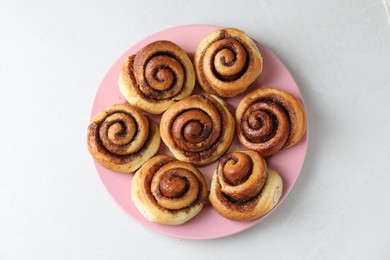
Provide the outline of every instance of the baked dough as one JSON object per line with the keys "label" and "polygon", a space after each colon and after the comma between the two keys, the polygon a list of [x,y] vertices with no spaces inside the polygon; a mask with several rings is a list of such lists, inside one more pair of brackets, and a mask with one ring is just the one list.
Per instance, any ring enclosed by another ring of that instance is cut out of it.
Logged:
{"label": "baked dough", "polygon": [[306,131],[307,123],[305,111],[303,105],[296,97],[285,91],[273,88],[259,88],[246,95],[240,102],[236,111],[236,129],[239,142],[246,148],[252,150],[259,152],[262,156],[269,156],[283,149],[286,149],[296,144],[302,138]]}
{"label": "baked dough", "polygon": [[255,81],[262,72],[263,62],[261,54],[257,47],[250,37],[244,32],[240,30],[231,28],[220,29],[208,35],[201,41],[196,50],[194,58],[194,66],[197,78],[200,85],[203,89],[209,93],[224,97],[232,97],[242,93]]}
{"label": "baked dough", "polygon": [[174,158],[167,155],[157,155],[151,159],[137,171],[132,180],[132,201],[141,214],[149,221],[169,225],[179,225],[184,223],[196,216],[202,209],[206,202],[208,191],[206,180],[200,171],[191,164],[179,161]]}
{"label": "baked dough", "polygon": [[158,151],[161,141],[157,124],[135,107],[128,104],[116,104],[106,108],[92,118],[88,127],[87,141],[89,150],[94,159],[106,168],[114,171],[130,173],[135,171]]}
{"label": "baked dough", "polygon": [[223,100],[215,96],[207,94],[200,94],[191,96],[174,104],[163,114],[160,124],[160,132],[162,139],[177,159],[199,165],[207,164],[216,160],[228,149],[232,141],[235,130],[235,126],[234,119]]}
{"label": "baked dough", "polygon": [[121,70],[118,83],[120,91],[126,100],[130,103],[149,113],[156,114],[160,114],[177,101],[189,96],[193,90],[195,82],[195,76],[192,63],[185,51],[174,43],[169,41],[157,41],[147,45],[135,54],[127,58],[124,63]]}
{"label": "baked dough", "polygon": [[228,219],[240,221],[250,220],[258,218],[269,212],[278,202],[282,194],[283,188],[283,183],[281,178],[276,171],[268,168],[264,159],[257,152],[251,151],[238,151],[227,154],[221,158],[215,171],[212,179],[209,199],[212,205],[219,214]]}

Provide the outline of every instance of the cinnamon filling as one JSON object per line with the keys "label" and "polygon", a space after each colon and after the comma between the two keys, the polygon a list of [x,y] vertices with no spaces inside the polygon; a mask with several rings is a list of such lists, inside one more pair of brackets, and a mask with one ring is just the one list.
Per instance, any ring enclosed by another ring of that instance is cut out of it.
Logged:
{"label": "cinnamon filling", "polygon": [[[249,64],[250,59],[245,58],[248,56],[247,48],[243,42],[239,42],[244,46],[245,54],[242,59],[245,59],[243,66],[238,73],[230,74],[225,74],[219,73],[217,67],[218,67],[217,62],[219,61],[219,66],[232,67],[237,63],[237,59],[241,59],[241,56],[239,57],[236,50],[232,44],[228,43],[215,50],[213,56],[209,57],[209,61],[213,61],[214,66],[211,68],[215,77],[222,81],[235,81],[242,77],[248,70]],[[233,54],[228,55],[220,54],[219,56],[219,52],[223,52],[224,48]]]}
{"label": "cinnamon filling", "polygon": [[[278,139],[278,143],[281,136],[277,136],[279,132],[285,132],[289,133],[289,115],[282,104],[272,98],[259,100],[254,101],[252,105],[249,106],[247,110],[244,114],[241,120],[240,128],[245,137],[249,140],[254,143],[263,143],[271,140],[274,138]],[[281,124],[282,120],[286,122],[285,124]],[[280,129],[280,127],[284,127],[284,129]]]}
{"label": "cinnamon filling", "polygon": [[[251,62],[253,62],[253,56],[248,45],[241,39],[237,37],[233,37],[228,34],[225,30],[221,30],[219,36],[207,46],[204,49],[200,56],[200,60],[199,64],[204,64],[204,59],[208,59],[211,64],[215,63],[212,61],[217,61],[221,65],[225,67],[233,67],[237,60],[242,57],[238,57],[236,48],[231,42],[227,42],[227,43],[220,46],[213,51],[212,55],[206,57],[205,53],[212,44],[222,40],[227,40],[231,39],[237,41],[241,45],[245,55],[243,55],[245,60],[241,70],[237,73],[231,74],[231,75],[219,73],[217,70],[215,65],[211,67],[212,72],[215,77],[222,81],[235,81],[239,79],[249,71]],[[210,84],[206,79],[207,78],[205,74],[203,66],[200,66],[199,70],[200,78],[203,78],[204,83],[208,84],[208,88],[210,89],[210,93],[215,93],[215,92]],[[231,53],[224,52],[218,56],[219,51],[226,49]]]}
{"label": "cinnamon filling", "polygon": [[[135,62],[136,55],[142,55],[138,53],[129,57],[128,74],[133,86],[138,86],[137,91],[139,94],[149,101],[157,103],[169,99],[171,99],[180,94],[186,89],[187,71],[182,60],[175,53],[168,51],[160,51],[151,55],[148,59],[141,62]],[[136,73],[142,69],[142,76],[143,80],[140,80],[140,73]],[[142,66],[142,68],[138,68],[137,66]]]}
{"label": "cinnamon filling", "polygon": [[[206,113],[198,109],[194,109],[181,112],[173,121],[171,124],[172,133],[171,137],[175,140],[176,145],[184,155],[197,161],[207,158],[216,150],[218,145],[223,142],[223,138],[225,129],[223,128],[219,131],[216,130],[212,123],[212,119],[210,119]],[[202,94],[197,96],[193,96],[193,102],[204,102],[208,103],[214,107],[218,114],[221,126],[226,125],[227,119],[226,112],[220,103],[207,94]],[[196,118],[191,117],[187,119],[186,123],[182,123],[181,116],[185,115],[191,111],[191,115],[197,115]]]}
{"label": "cinnamon filling", "polygon": [[[97,148],[99,152],[107,155],[114,159],[117,163],[121,164],[126,164],[135,157],[137,157],[141,154],[148,148],[152,141],[153,137],[156,133],[156,129],[153,125],[153,121],[149,118],[147,118],[149,122],[149,126],[148,130],[148,136],[143,145],[139,150],[133,153],[129,154],[118,154],[114,152],[117,150],[122,150],[127,144],[111,147],[113,152],[108,150],[105,146],[107,146],[107,144],[104,145],[100,134],[99,134],[102,122],[96,122],[92,123],[89,127],[90,128],[89,135],[94,135],[97,143]],[[135,133],[135,137],[139,131],[138,125]],[[120,135],[124,134],[125,130]]]}
{"label": "cinnamon filling", "polygon": [[245,212],[253,210],[256,206],[259,199],[259,196],[261,192],[254,197],[248,200],[242,201],[235,200],[221,192],[220,188],[221,187],[217,188],[216,193],[218,200],[227,208],[234,211],[241,212]]}

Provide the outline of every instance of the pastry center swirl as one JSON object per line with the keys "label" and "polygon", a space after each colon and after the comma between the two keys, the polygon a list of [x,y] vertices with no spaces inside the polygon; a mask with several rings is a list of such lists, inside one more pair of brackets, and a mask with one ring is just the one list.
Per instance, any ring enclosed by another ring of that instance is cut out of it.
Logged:
{"label": "pastry center swirl", "polygon": [[208,128],[204,126],[201,122],[197,121],[189,121],[184,128],[183,135],[185,140],[193,144],[195,144],[201,142],[204,138],[204,136],[207,136],[209,131],[207,131]]}
{"label": "pastry center swirl", "polygon": [[133,63],[134,73],[135,76],[139,85],[139,90],[147,97],[158,100],[163,100],[171,98],[181,92],[184,87],[186,79],[186,75],[185,68],[182,62],[174,53],[161,51],[163,52],[147,53],[143,55],[136,55]]}
{"label": "pastry center swirl", "polygon": [[220,128],[214,124],[213,121],[206,112],[199,109],[192,109],[185,111],[176,117],[172,125],[172,136],[176,144],[182,149],[186,151],[195,152],[199,152],[208,148],[217,141],[220,134]]}
{"label": "pastry center swirl", "polygon": [[159,184],[159,188],[163,196],[170,198],[180,197],[182,195],[188,190],[188,181],[182,176],[174,171],[173,171],[169,174],[164,174],[164,175],[161,179]]}
{"label": "pastry center swirl", "polygon": [[246,138],[251,141],[255,143],[265,142],[271,139],[276,135],[281,124],[287,127],[289,126],[288,115],[281,106],[275,103],[269,101],[265,101],[252,104],[245,112],[243,117],[241,121],[241,127]]}
{"label": "pastry center swirl", "polygon": [[197,200],[199,193],[201,189],[199,181],[197,177],[194,173],[187,169],[174,167],[169,163],[159,169],[153,177],[151,184],[151,191],[155,200],[156,200],[157,204],[164,208],[172,210],[176,210],[184,208],[189,206]]}
{"label": "pastry center swirl", "polygon": [[222,193],[232,202],[243,202],[248,201],[256,197],[261,190],[264,184],[266,176],[266,162],[254,152],[252,151],[248,153],[237,151],[238,152],[233,152],[224,156],[220,161],[217,168],[217,172],[218,180],[221,186]]}
{"label": "pastry center swirl", "polygon": [[137,151],[142,148],[146,140],[148,135],[147,131],[139,131],[139,127],[141,126],[147,129],[149,128],[148,120],[140,116],[134,117],[125,111],[115,111],[103,119],[100,125],[99,132],[99,139],[103,147],[109,152],[113,154],[120,155],[126,155],[131,154]]}
{"label": "pastry center swirl", "polygon": [[252,171],[252,163],[250,158],[248,155],[241,153],[232,153],[227,156],[227,157],[223,159],[222,163],[224,163],[223,170],[223,176],[228,183],[235,186],[243,183],[248,180],[249,177]]}
{"label": "pastry center swirl", "polygon": [[136,132],[136,126],[134,120],[130,117],[124,117],[124,119],[122,120],[115,121],[109,126],[107,126],[107,135],[108,139],[112,144],[119,145],[124,145],[132,140]]}
{"label": "pastry center swirl", "polygon": [[[153,88],[157,90],[165,90],[171,87],[176,79],[174,75],[174,72],[168,67],[163,67],[163,66],[158,68],[153,72],[153,79],[155,79],[155,81],[153,83]],[[150,82],[148,83],[152,85]]]}
{"label": "pastry center swirl", "polygon": [[238,41],[232,38],[215,41],[215,42],[210,45],[205,54],[205,57],[210,57],[211,63],[209,64],[213,67],[211,69],[220,80],[227,81],[232,81],[236,80],[242,76],[246,72],[248,64],[248,55],[246,51],[244,46]]}

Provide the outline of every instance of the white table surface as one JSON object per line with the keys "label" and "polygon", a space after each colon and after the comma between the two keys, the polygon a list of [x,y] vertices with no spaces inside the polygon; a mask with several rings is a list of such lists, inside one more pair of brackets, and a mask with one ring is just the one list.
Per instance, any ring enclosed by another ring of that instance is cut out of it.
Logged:
{"label": "white table surface", "polygon": [[[4,0],[0,3],[0,106],[1,111],[0,180],[0,259],[173,259],[283,259],[390,259],[390,101],[390,28],[382,1],[372,0],[222,1],[213,4],[208,1],[32,1]],[[94,95],[102,78],[111,65],[127,48],[147,36],[164,29],[180,25],[200,23],[240,28],[267,46],[286,64],[300,87],[306,103],[310,131],[308,152],[302,172],[290,195],[270,216],[249,230],[222,239],[198,241],[178,239],[161,235],[133,221],[112,200],[99,179],[86,146],[86,129]]]}

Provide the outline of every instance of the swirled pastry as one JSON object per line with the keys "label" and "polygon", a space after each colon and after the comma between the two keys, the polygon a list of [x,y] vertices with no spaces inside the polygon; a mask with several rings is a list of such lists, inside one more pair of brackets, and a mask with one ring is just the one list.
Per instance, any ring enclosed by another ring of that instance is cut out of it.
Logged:
{"label": "swirled pastry", "polygon": [[265,156],[271,155],[282,149],[286,149],[296,144],[306,132],[306,115],[303,106],[299,100],[288,92],[282,90],[271,88],[260,88],[244,96],[238,106],[236,112],[236,129],[239,142],[247,149],[254,150]]}
{"label": "swirled pastry", "polygon": [[156,114],[160,114],[163,112],[175,102],[188,96],[192,93],[195,82],[195,76],[192,63],[185,51],[175,44],[169,41],[156,41],[144,47],[135,54],[127,58],[124,63],[119,78],[119,88],[122,94],[129,103],[134,105],[149,113]]}
{"label": "swirled pastry", "polygon": [[255,81],[262,71],[263,62],[261,54],[254,42],[242,31],[236,29],[229,28],[225,29],[220,29],[208,35],[201,41],[196,50],[194,58],[194,66],[198,81],[202,88],[209,93],[224,97],[233,97],[243,92]]}
{"label": "swirled pastry", "polygon": [[281,178],[276,171],[267,168],[265,160],[257,152],[251,151],[237,151],[227,154],[221,158],[213,175],[209,197],[210,202],[217,212],[226,218],[233,220],[237,220],[242,221],[255,219],[269,212],[277,203],[282,195],[283,183]]}
{"label": "swirled pastry", "polygon": [[154,155],[158,151],[161,141],[157,124],[155,123],[138,109],[128,104],[116,104],[108,107],[93,117],[88,127],[87,141],[89,150],[94,159],[103,166],[111,170],[121,172],[133,172]]}
{"label": "swirled pastry", "polygon": [[137,171],[132,180],[132,201],[141,214],[149,221],[169,225],[179,225],[184,223],[198,214],[201,210],[206,202],[208,191],[207,184],[203,175],[196,167],[189,163],[179,161],[172,157],[165,155],[157,155],[151,159]]}
{"label": "swirled pastry", "polygon": [[207,94],[200,94],[191,96],[174,104],[163,115],[160,124],[160,133],[164,142],[177,159],[198,165],[202,165],[217,160],[229,147],[232,141],[235,132],[234,119],[227,108],[225,102],[221,99],[215,96]]}

